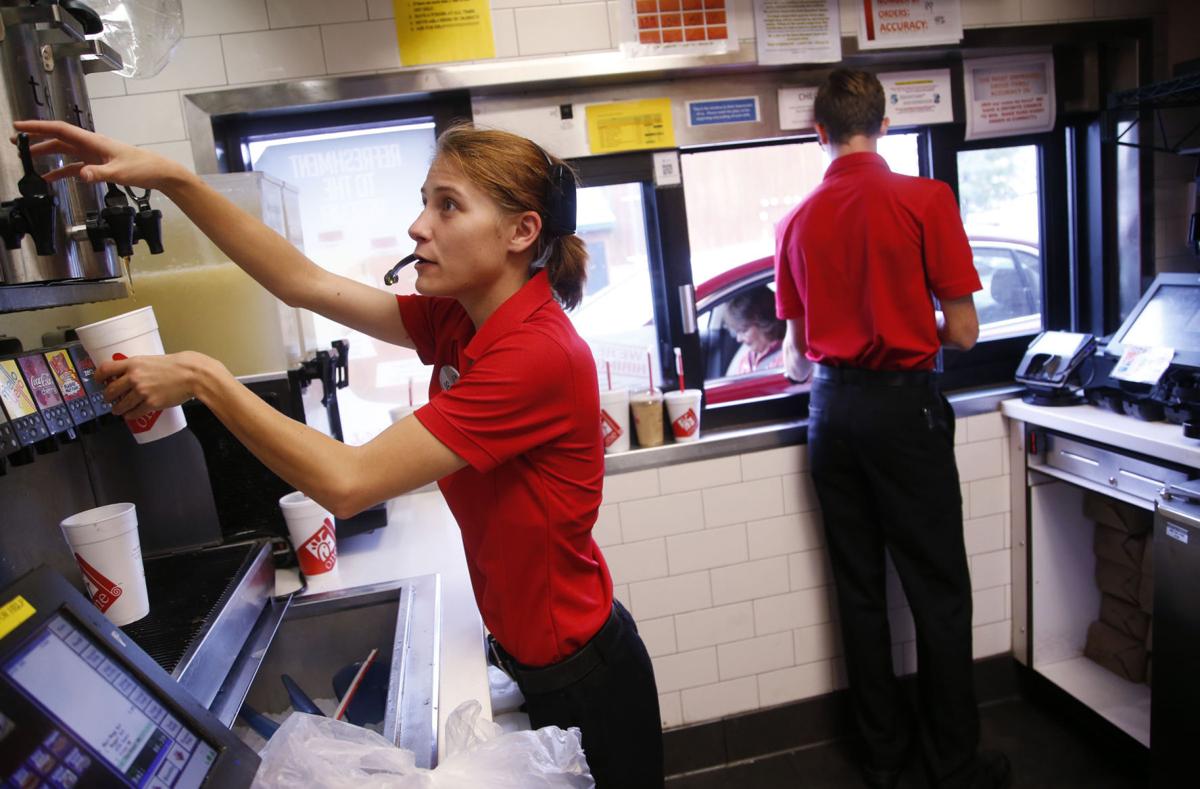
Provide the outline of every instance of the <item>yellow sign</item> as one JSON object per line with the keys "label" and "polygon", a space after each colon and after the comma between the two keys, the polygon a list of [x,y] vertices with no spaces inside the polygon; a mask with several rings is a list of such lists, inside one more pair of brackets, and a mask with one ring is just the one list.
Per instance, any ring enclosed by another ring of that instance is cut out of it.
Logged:
{"label": "yellow sign", "polygon": [[35,613],[36,611],[22,596],[18,595],[0,608],[0,638],[5,637]]}
{"label": "yellow sign", "polygon": [[595,155],[621,151],[675,147],[675,142],[670,99],[662,98],[627,102],[621,102],[586,106],[586,111],[590,151]]}
{"label": "yellow sign", "polygon": [[487,59],[495,57],[495,50],[489,0],[393,0],[396,26],[402,65],[411,66],[442,62]]}

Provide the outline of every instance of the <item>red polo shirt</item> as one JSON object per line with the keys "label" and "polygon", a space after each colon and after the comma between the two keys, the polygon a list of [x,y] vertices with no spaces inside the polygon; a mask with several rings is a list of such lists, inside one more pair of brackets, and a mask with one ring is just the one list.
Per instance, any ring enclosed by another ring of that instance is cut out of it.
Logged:
{"label": "red polo shirt", "polygon": [[941,181],[895,174],[877,153],[857,153],[836,158],[828,168],[821,184],[777,226],[776,307],[779,318],[804,320],[808,359],[826,364],[880,370],[931,369],[940,346],[931,293],[940,300],[958,299],[982,288],[951,188]]}
{"label": "red polo shirt", "polygon": [[[612,583],[608,568],[591,534],[601,501],[604,469],[596,369],[591,352],[554,299],[545,272],[539,272],[491,315],[478,332],[463,308],[453,299],[412,296],[398,296],[401,317],[423,363],[435,365],[430,387],[430,402],[415,413],[422,425],[470,465],[438,482],[460,528],[474,592],[484,623],[505,649],[522,664],[544,666],[568,657],[591,638],[608,619],[612,601]],[[441,384],[451,366],[459,374],[458,380],[444,390]]]}

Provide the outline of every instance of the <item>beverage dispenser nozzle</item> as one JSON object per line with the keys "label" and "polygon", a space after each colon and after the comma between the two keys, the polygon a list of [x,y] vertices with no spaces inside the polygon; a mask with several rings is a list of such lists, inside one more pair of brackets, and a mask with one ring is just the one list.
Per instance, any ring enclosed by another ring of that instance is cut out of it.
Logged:
{"label": "beverage dispenser nozzle", "polygon": [[23,174],[18,183],[19,197],[0,203],[0,237],[8,249],[19,249],[22,237],[27,233],[31,235],[39,255],[56,255],[55,238],[58,226],[58,199],[44,179],[38,174],[33,164],[28,134],[20,133],[17,137],[18,152],[22,163]]}
{"label": "beverage dispenser nozzle", "polygon": [[[149,200],[151,190],[146,190],[140,197],[131,189],[125,186],[124,191],[115,184],[110,183],[104,198],[105,207],[98,212],[89,212],[86,224],[87,234],[93,249],[98,252],[103,251],[105,239],[113,239],[119,257],[132,257],[134,242],[145,241],[152,255],[163,253],[161,221],[163,212],[151,207]],[[128,203],[131,198],[136,204],[136,209]]]}
{"label": "beverage dispenser nozzle", "polygon": [[163,253],[162,236],[162,212],[150,206],[149,198],[151,190],[146,189],[139,198],[132,190],[127,188],[127,192],[137,205],[138,209],[135,218],[136,229],[135,234],[135,239],[144,241],[152,254],[159,254]]}

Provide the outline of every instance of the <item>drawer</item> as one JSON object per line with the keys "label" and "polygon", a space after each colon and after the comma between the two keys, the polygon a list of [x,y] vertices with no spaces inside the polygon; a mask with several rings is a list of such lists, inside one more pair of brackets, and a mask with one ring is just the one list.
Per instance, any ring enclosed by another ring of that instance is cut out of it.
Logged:
{"label": "drawer", "polygon": [[1045,439],[1045,453],[1042,462],[1031,464],[1035,468],[1039,465],[1049,466],[1109,488],[1113,488],[1152,502],[1165,485],[1183,482],[1190,478],[1186,472],[1136,457],[1129,456],[1115,450],[1097,446],[1054,433],[1047,433]]}

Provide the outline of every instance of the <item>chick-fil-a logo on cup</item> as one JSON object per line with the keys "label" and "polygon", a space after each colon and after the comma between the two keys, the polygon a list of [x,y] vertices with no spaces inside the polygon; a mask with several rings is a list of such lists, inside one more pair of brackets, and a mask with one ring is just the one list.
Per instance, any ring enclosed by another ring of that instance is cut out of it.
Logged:
{"label": "chick-fil-a logo on cup", "polygon": [[690,408],[675,419],[672,425],[674,437],[680,438],[690,436],[696,431],[699,422],[693,410]]}
{"label": "chick-fil-a logo on cup", "polygon": [[[127,418],[124,420],[133,433],[142,433],[150,430],[158,420],[163,412],[160,410],[148,413],[133,419]],[[120,352],[112,354],[112,359],[116,361],[126,360],[128,357]]]}
{"label": "chick-fil-a logo on cup", "polygon": [[337,557],[336,542],[333,524],[329,518],[325,518],[320,528],[305,541],[298,553],[298,557],[302,572],[306,575],[317,575],[331,570],[335,567]]}

